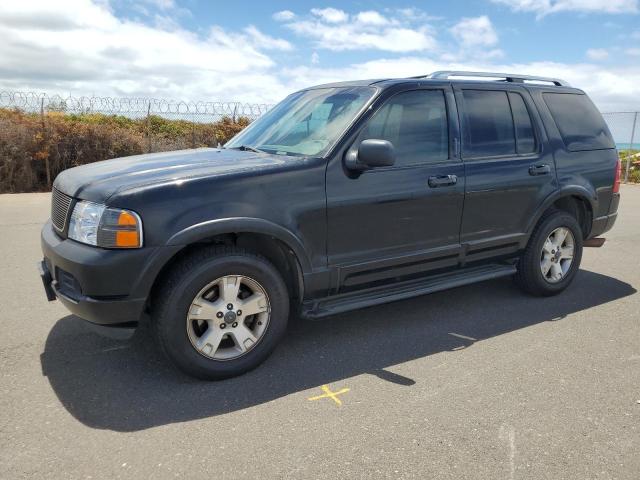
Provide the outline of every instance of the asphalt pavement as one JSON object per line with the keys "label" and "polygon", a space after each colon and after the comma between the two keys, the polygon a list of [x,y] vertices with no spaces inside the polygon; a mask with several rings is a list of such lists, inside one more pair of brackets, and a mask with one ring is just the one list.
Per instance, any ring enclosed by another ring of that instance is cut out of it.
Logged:
{"label": "asphalt pavement", "polygon": [[329,318],[318,322],[292,321],[286,339],[263,366],[239,378],[211,383],[193,380],[170,368],[151,341],[148,327],[140,328],[130,342],[98,337],[84,322],[70,315],[59,302],[47,303],[36,269],[40,254],[39,231],[49,214],[49,194],[0,195],[0,479],[37,478],[82,478],[333,479],[384,478],[453,479],[640,479],[640,252],[640,186],[623,186],[619,220],[601,249],[585,249],[581,270],[569,290],[553,298],[536,298],[523,295],[509,279],[501,279]]}

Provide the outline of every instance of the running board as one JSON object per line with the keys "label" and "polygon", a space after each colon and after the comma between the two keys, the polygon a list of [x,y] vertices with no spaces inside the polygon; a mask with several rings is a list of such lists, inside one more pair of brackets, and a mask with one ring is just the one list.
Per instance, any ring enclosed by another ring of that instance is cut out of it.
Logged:
{"label": "running board", "polygon": [[511,275],[516,273],[516,267],[512,265],[493,264],[483,266],[466,268],[456,271],[413,280],[405,281],[390,285],[384,285],[358,291],[335,295],[317,300],[303,302],[301,315],[305,318],[316,319],[349,311],[405,299],[448,289],[483,281]]}

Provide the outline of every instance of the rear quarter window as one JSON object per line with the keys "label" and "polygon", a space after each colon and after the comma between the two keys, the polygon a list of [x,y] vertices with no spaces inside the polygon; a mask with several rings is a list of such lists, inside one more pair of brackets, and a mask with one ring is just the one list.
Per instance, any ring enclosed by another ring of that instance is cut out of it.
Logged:
{"label": "rear quarter window", "polygon": [[607,126],[600,113],[587,95],[567,93],[544,93],[543,97],[559,130],[566,147],[570,151],[578,151],[608,149],[616,148]]}

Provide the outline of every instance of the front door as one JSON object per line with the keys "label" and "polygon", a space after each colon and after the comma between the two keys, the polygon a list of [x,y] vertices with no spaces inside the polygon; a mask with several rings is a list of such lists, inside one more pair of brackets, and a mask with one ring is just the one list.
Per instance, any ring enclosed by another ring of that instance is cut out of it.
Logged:
{"label": "front door", "polygon": [[457,129],[453,96],[448,87],[403,91],[395,94],[378,106],[363,126],[351,148],[355,148],[364,139],[381,139],[390,141],[395,147],[397,158],[395,166],[374,168],[360,173],[346,171],[342,158],[335,158],[327,170],[328,262],[336,274],[333,283],[334,291],[367,284],[390,278],[396,278],[457,264],[460,251],[459,235],[465,183],[464,168],[453,147]]}

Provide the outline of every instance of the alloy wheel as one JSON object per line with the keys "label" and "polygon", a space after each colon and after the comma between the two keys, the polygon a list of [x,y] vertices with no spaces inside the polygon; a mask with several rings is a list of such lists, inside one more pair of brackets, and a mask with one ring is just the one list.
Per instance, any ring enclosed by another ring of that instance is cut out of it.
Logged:
{"label": "alloy wheel", "polygon": [[217,279],[205,286],[194,298],[188,311],[186,325],[188,336],[192,345],[201,355],[214,360],[234,360],[246,354],[256,346],[267,330],[271,311],[268,295],[260,283],[250,277],[238,275],[229,275]]}
{"label": "alloy wheel", "polygon": [[540,260],[540,269],[545,280],[550,283],[558,283],[568,274],[573,260],[575,241],[573,234],[567,227],[559,227],[552,231],[543,244]]}

